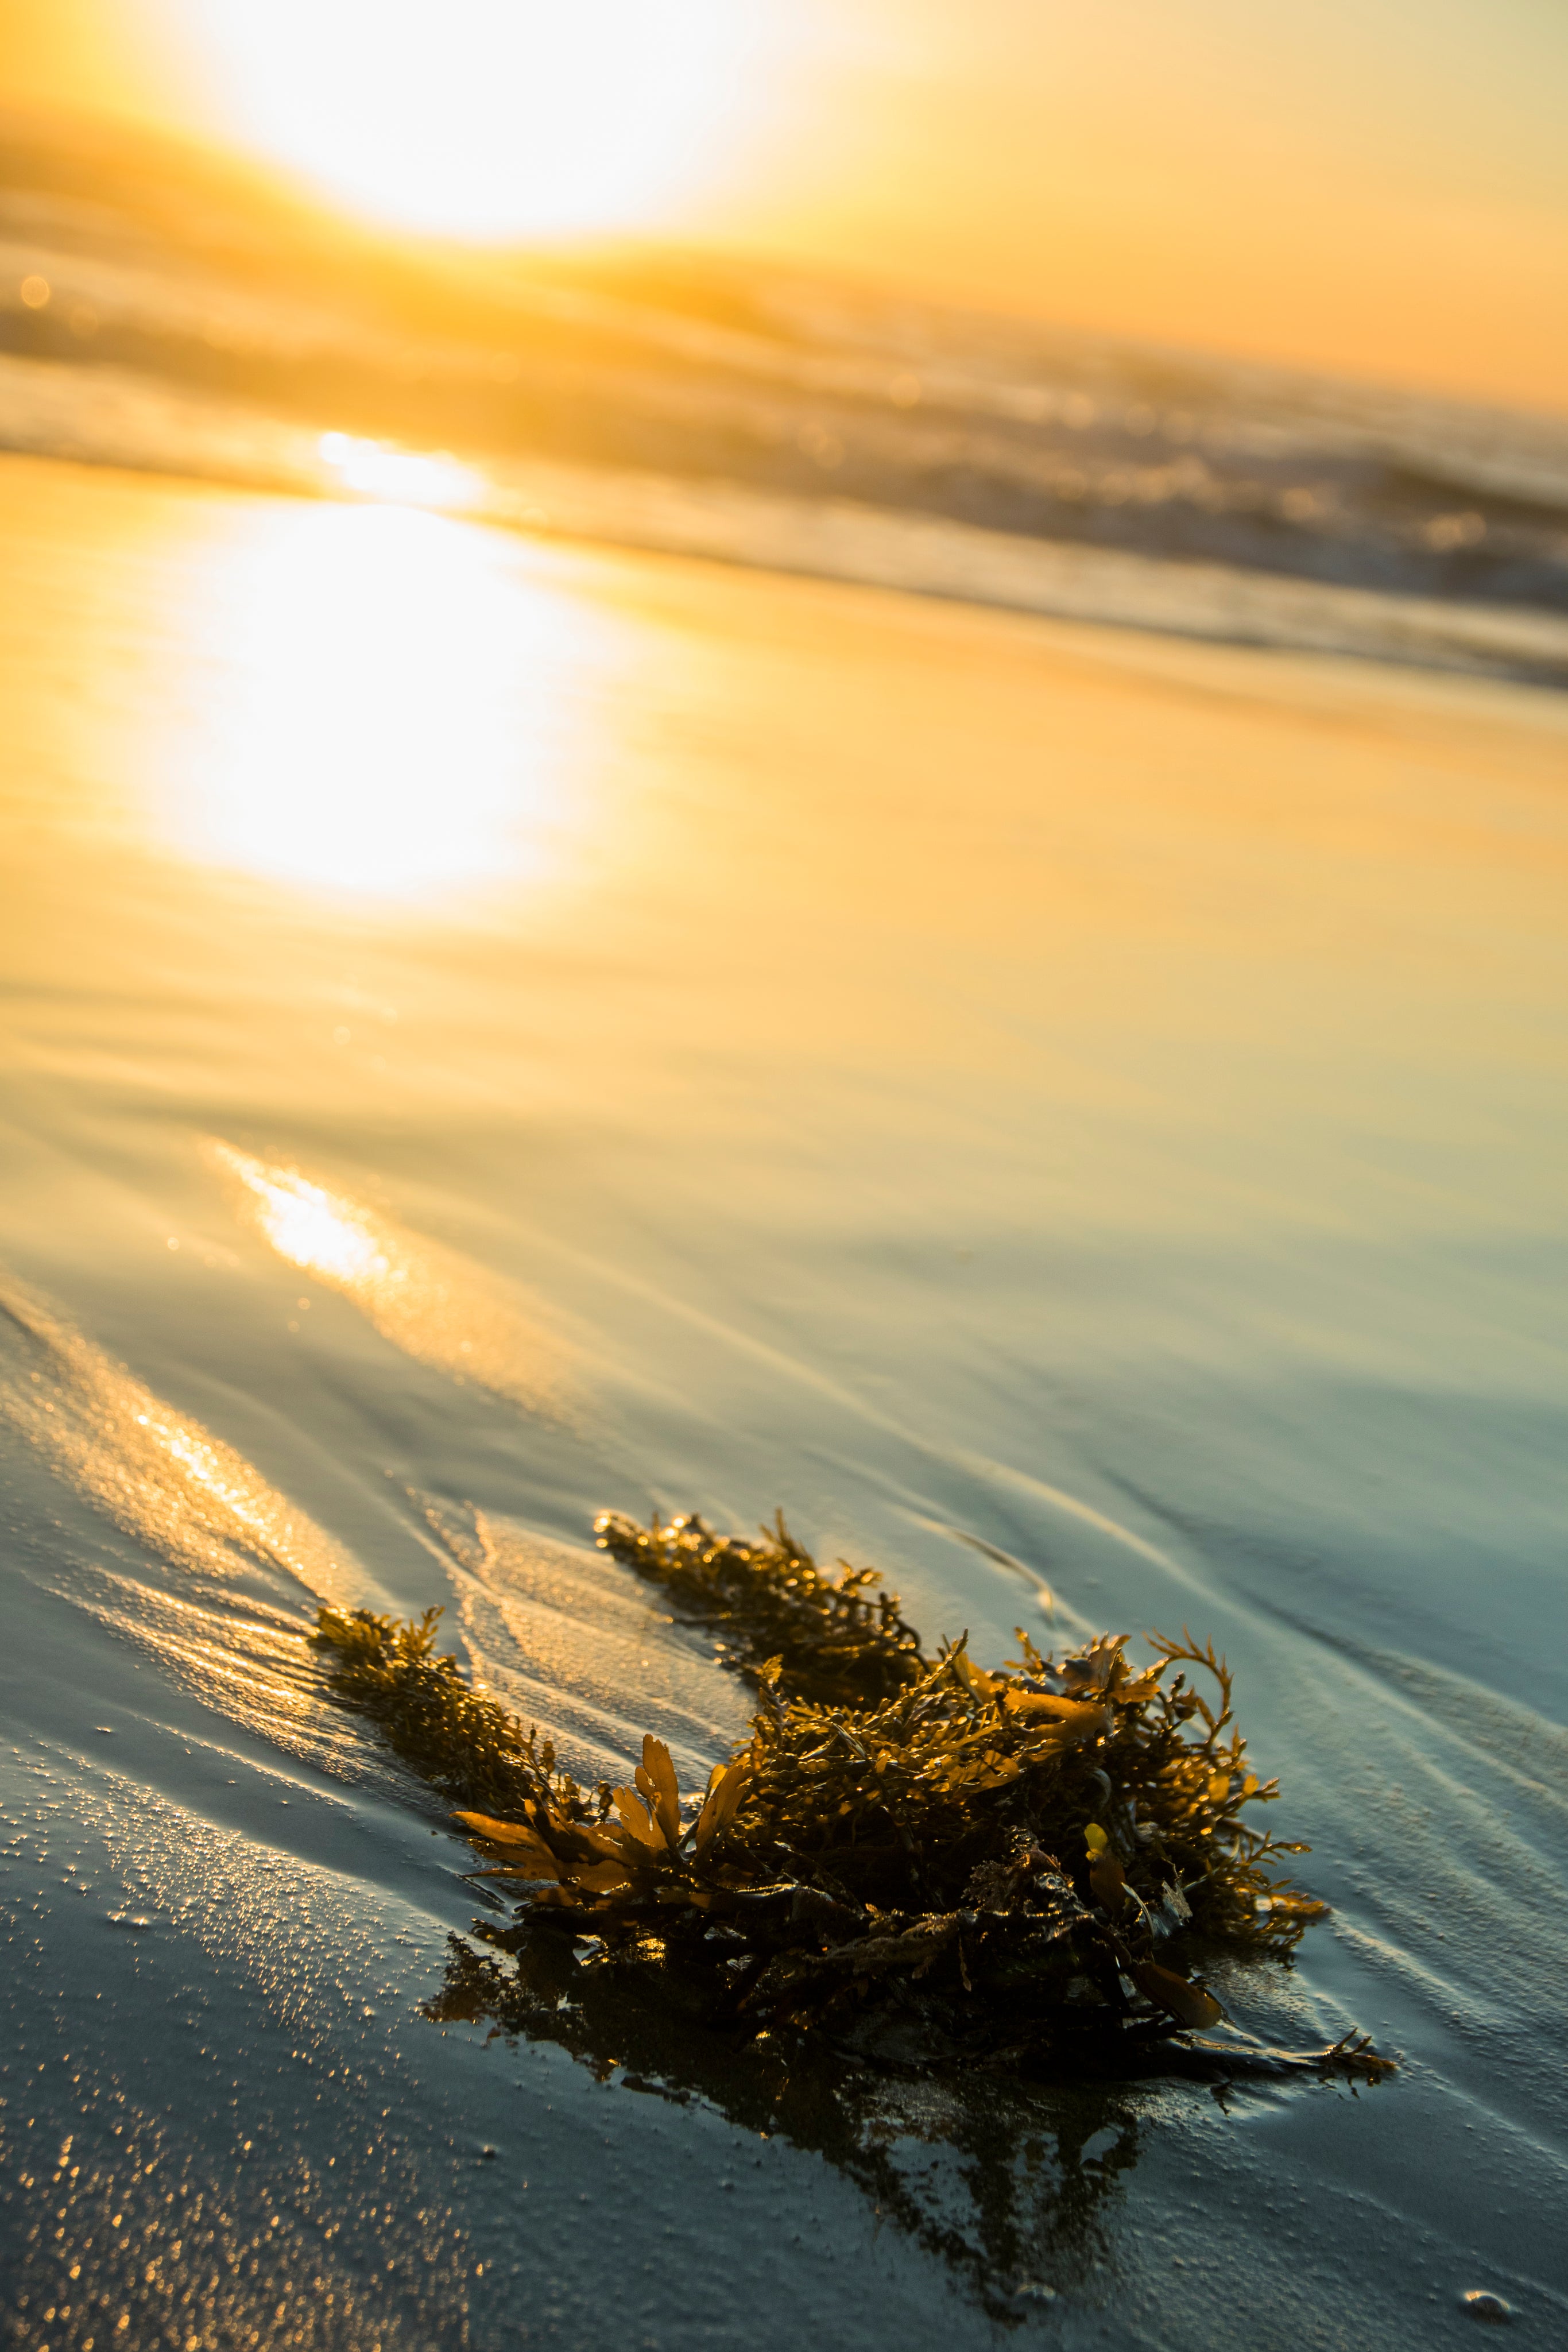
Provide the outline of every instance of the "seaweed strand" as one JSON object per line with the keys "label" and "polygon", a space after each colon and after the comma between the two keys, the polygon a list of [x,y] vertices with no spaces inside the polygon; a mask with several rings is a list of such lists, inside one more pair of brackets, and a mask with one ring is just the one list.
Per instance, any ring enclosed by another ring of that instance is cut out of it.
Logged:
{"label": "seaweed strand", "polygon": [[783,1681],[795,1696],[863,1706],[916,1681],[925,1664],[917,1633],[903,1620],[897,1596],[884,1591],[877,1570],[841,1566],[835,1579],[790,1535],[781,1510],[757,1540],[716,1537],[695,1514],[644,1528],[618,1514],[603,1513],[594,1526],[598,1544],[648,1581],[659,1585],[685,1616],[716,1629],[721,1660],[754,1682],[769,1662],[777,1659]]}

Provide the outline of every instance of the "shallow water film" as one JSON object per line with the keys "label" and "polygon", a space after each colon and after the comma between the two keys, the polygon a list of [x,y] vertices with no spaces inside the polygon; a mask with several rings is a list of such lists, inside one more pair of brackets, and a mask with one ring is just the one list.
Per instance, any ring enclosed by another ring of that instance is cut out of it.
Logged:
{"label": "shallow water film", "polygon": [[[16,457],[0,459],[1,963],[0,1396],[5,2071],[0,2077],[0,2311],[21,2352],[201,2347],[990,2346],[1347,2347],[1457,2343],[1506,2304],[1520,2343],[1559,2344],[1568,2321],[1560,1939],[1568,1787],[1563,1627],[1563,792],[1568,704],[1532,686],[1137,635],[658,557],[540,545],[437,515],[247,496]],[[747,1532],[779,1506],[818,1558],[883,1568],[922,1635],[996,1665],[1021,1626],[1042,1651],[1186,1626],[1226,1654],[1275,1834],[1308,1843],[1291,1875],[1330,1907],[1294,1960],[1207,1970],[1238,2028],[1289,2049],[1366,2032],[1398,2070],[1373,2085],[1194,2064],[1132,2081],[936,2083],[732,2047],[564,1948],[522,1955],[447,1806],[329,1689],[317,1611],[443,1612],[442,1643],[584,1781],[629,1780],[651,1733],[694,1789],[744,1733],[753,1696],[591,1530],[603,1509]]]}

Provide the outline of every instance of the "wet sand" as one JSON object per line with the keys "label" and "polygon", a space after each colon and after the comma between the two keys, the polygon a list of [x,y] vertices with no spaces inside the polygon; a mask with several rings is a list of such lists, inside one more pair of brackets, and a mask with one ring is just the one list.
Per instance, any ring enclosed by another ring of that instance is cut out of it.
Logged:
{"label": "wet sand", "polygon": [[[1543,691],[1009,616],[668,560],[538,546],[434,516],[274,499],[0,459],[4,1043],[0,1356],[9,2072],[0,2088],[0,2259],[17,2345],[374,2344],[988,2344],[998,2323],[1074,2346],[1430,2344],[1464,2328],[1464,2289],[1508,2295],[1525,2342],[1556,2341],[1568,2311],[1558,1941],[1568,1748],[1563,1731],[1564,701]],[[323,1691],[298,1637],[319,1596],[444,1606],[471,1666],[597,1771],[653,1727],[695,1770],[734,1734],[741,1696],[588,1542],[596,1509],[687,1508],[745,1526],[779,1506],[821,1550],[883,1565],[918,1627],[1004,1655],[1012,1631],[1192,1624],[1237,1666],[1241,1718],[1332,1915],[1292,1972],[1225,1981],[1237,2017],[1297,2042],[1364,2027],[1403,2063],[1377,2092],[1167,2084],[1007,2108],[994,2129],[894,2099],[835,2139],[727,2109],[719,2079],[661,2098],[625,2050],[507,2042],[421,2015],[476,1906],[465,1848]]]}

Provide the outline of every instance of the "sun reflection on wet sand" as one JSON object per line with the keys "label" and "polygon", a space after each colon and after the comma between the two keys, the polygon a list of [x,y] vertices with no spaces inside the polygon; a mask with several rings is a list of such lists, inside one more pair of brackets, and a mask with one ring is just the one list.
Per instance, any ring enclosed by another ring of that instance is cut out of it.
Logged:
{"label": "sun reflection on wet sand", "polygon": [[63,1477],[112,1521],[159,1557],[205,1578],[230,1583],[256,1569],[281,1573],[313,1598],[340,1601],[366,1581],[357,1565],[235,1450],[168,1404],[42,1304],[9,1281],[0,1280],[0,1417],[19,1429]]}
{"label": "sun reflection on wet sand", "polygon": [[319,437],[319,454],[347,490],[392,505],[458,512],[478,504],[486,488],[481,477],[449,457],[401,451],[377,441],[329,431]]}
{"label": "sun reflection on wet sand", "polygon": [[[281,506],[230,509],[228,543],[206,572],[206,591],[159,735],[151,796],[187,856],[297,885],[406,901],[550,873],[557,836],[581,798],[581,766],[573,738],[574,678],[595,657],[597,626],[580,605],[530,580],[508,543],[464,523],[402,506]],[[423,503],[430,486],[405,482],[377,493]]]}
{"label": "sun reflection on wet sand", "polygon": [[45,1302],[0,1273],[0,1432],[8,1424],[62,1484],[136,1547],[130,1561],[116,1549],[57,1533],[38,1559],[9,1563],[157,1664],[162,1675],[228,1722],[337,1777],[358,1778],[365,1769],[363,1744],[326,1697],[323,1676],[305,1639],[318,1603],[382,1608],[390,1598],[362,1565],[230,1445],[154,1393]]}
{"label": "sun reflection on wet sand", "polygon": [[270,1165],[214,1139],[204,1147],[210,1162],[230,1186],[243,1218],[281,1257],[350,1299],[386,1339],[419,1360],[461,1380],[469,1380],[528,1410],[559,1422],[576,1418],[568,1344],[527,1315],[500,1277],[449,1249],[408,1233],[365,1204],[329,1190],[290,1167]]}

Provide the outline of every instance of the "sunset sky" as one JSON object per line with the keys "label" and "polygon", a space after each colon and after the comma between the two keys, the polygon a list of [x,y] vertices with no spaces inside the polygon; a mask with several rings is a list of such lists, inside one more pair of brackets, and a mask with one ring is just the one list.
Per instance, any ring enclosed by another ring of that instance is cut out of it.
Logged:
{"label": "sunset sky", "polygon": [[1561,127],[1568,77],[1568,14],[1552,0],[0,0],[0,79],[14,100],[125,115],[281,161],[357,209],[390,222],[497,238],[632,233],[793,254],[1086,326],[1239,351],[1552,408],[1568,407],[1568,180]]}

